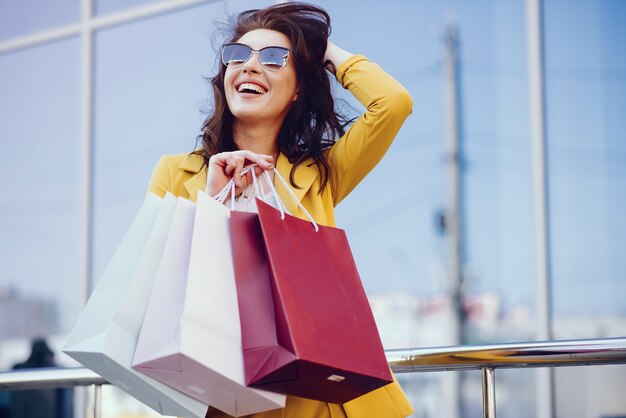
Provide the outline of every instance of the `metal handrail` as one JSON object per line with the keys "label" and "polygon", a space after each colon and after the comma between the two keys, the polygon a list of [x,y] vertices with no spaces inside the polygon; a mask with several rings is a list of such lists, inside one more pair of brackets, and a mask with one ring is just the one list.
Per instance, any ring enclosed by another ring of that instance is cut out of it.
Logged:
{"label": "metal handrail", "polygon": [[551,341],[479,345],[386,350],[387,359],[393,371],[398,373],[436,371],[454,371],[490,368],[552,367],[615,364],[626,364],[626,337],[614,338]]}
{"label": "metal handrail", "polygon": [[386,350],[387,359],[393,371],[397,373],[431,372],[438,371],[456,371],[478,369],[482,370],[483,386],[483,418],[496,418],[495,383],[495,368],[504,368],[552,367],[619,364],[626,364],[626,337],[614,338],[552,341],[481,345]]}
{"label": "metal handrail", "polygon": [[108,384],[106,380],[94,372],[86,368],[81,367],[73,368],[69,368],[49,367],[51,368],[29,369],[23,369],[18,371],[4,372],[0,372],[0,390],[44,389],[66,387],[86,386]]}
{"label": "metal handrail", "polygon": [[[626,337],[614,338],[496,344],[386,350],[387,361],[394,372],[399,373],[474,370],[482,370],[483,380],[483,409],[485,418],[495,418],[495,368],[557,367],[568,366],[626,364]],[[53,368],[49,369],[25,370],[0,373],[0,390],[33,389],[95,385],[97,402],[94,402],[94,416],[99,416],[99,406],[100,386],[108,382],[95,373],[85,368]]]}
{"label": "metal handrail", "polygon": [[106,380],[94,372],[88,369],[80,367],[76,368],[69,368],[49,367],[51,368],[27,369],[22,369],[17,371],[5,372],[0,372],[0,390],[11,390],[44,389],[83,386],[94,386],[93,411],[93,418],[101,418],[101,388],[103,384],[109,384]]}

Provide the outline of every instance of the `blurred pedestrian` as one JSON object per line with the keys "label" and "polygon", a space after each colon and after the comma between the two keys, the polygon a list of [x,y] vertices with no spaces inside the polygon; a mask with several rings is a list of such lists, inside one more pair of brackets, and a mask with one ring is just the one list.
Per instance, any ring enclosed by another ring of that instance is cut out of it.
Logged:
{"label": "blurred pedestrian", "polygon": [[[11,392],[10,403],[9,418],[73,418],[73,389],[67,389],[59,388],[57,389],[21,390]],[[53,367],[57,366],[54,360],[54,353],[49,347],[45,339],[36,339],[32,342],[30,355],[26,361],[13,366],[13,370],[31,369]]]}

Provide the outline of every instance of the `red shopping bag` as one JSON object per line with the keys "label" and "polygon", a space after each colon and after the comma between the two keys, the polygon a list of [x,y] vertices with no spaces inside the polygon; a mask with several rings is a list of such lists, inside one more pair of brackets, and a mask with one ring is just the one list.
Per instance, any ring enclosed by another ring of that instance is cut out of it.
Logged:
{"label": "red shopping bag", "polygon": [[257,199],[258,214],[235,212],[231,214],[233,252],[242,334],[246,383],[258,388],[334,403],[344,403],[391,382],[392,378],[370,307],[360,280],[344,231],[336,228],[320,226],[317,232],[311,223],[288,215],[281,219],[281,213],[269,205]]}

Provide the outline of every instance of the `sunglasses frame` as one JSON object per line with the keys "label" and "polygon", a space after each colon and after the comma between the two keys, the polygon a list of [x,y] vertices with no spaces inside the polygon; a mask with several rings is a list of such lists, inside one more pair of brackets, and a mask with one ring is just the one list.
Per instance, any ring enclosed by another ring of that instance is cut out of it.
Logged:
{"label": "sunglasses frame", "polygon": [[[292,50],[288,48],[280,46],[269,46],[262,48],[259,50],[255,50],[248,45],[241,43],[234,42],[232,43],[227,43],[222,46],[221,53],[221,60],[224,65],[228,67],[230,63],[225,62],[224,55],[224,50],[229,46],[242,46],[247,48],[251,51],[249,55],[243,62],[234,64],[230,64],[234,66],[238,65],[242,65],[249,61],[252,56],[256,53],[259,59],[259,63],[266,69],[270,71],[279,71],[283,69],[287,66],[289,59],[293,54]],[[267,67],[260,59],[260,52],[269,48],[277,48],[283,50],[287,52],[287,56],[282,67],[276,69]]]}

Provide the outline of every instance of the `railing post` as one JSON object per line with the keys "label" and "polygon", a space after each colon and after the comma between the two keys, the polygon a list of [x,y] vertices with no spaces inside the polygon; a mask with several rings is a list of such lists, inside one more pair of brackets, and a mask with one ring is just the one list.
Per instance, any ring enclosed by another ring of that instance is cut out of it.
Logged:
{"label": "railing post", "polygon": [[483,383],[483,418],[495,418],[496,416],[495,384],[495,373],[494,368],[488,367],[482,367]]}
{"label": "railing post", "polygon": [[101,405],[102,389],[102,385],[97,384],[99,385],[94,385],[94,401],[93,405],[94,405],[93,417],[96,418],[101,418]]}

